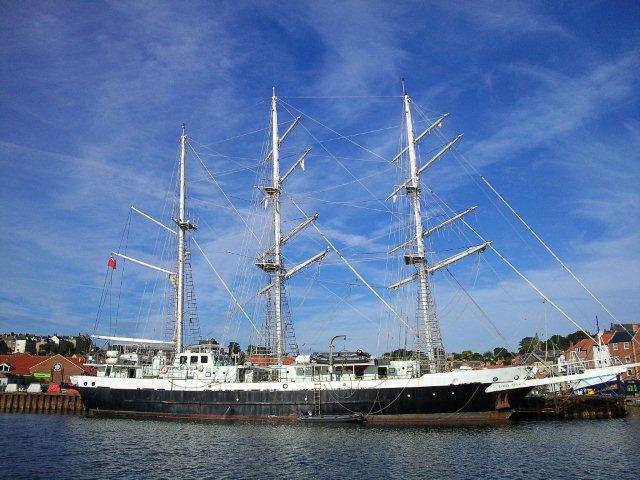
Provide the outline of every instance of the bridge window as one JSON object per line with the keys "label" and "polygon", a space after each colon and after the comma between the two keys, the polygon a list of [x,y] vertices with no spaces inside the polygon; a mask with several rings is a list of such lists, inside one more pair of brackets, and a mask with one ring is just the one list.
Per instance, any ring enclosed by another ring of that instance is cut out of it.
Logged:
{"label": "bridge window", "polygon": [[190,364],[197,364],[198,362],[198,356],[196,355],[192,355],[190,358]]}
{"label": "bridge window", "polygon": [[186,364],[187,362],[187,356],[183,355],[181,356],[180,357],[180,364]]}
{"label": "bridge window", "polygon": [[202,355],[201,358],[201,363],[208,363],[208,356],[206,355]]}

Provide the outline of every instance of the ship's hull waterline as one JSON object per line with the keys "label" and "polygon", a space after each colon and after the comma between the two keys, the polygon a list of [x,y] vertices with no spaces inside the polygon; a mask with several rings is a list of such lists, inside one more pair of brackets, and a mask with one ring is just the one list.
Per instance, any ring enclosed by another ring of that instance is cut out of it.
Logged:
{"label": "ship's hull waterline", "polygon": [[120,416],[213,421],[298,421],[301,416],[316,414],[316,393],[320,393],[320,415],[363,414],[369,423],[435,424],[442,423],[478,423],[508,421],[511,410],[519,404],[530,388],[511,390],[507,393],[485,393],[486,384],[477,383],[460,385],[348,390],[307,390],[275,391],[261,390],[199,391],[177,390],[113,389],[106,387],[78,387],[91,416]]}

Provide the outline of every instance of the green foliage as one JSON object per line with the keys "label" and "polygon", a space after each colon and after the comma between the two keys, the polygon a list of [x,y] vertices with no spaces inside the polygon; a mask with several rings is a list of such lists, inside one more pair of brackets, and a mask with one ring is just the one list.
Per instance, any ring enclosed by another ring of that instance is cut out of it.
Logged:
{"label": "green foliage", "polygon": [[521,340],[519,344],[519,348],[518,353],[523,354],[528,353],[533,351],[540,350],[541,344],[539,337],[537,335],[533,337],[525,337]]}
{"label": "green foliage", "polygon": [[566,336],[566,338],[570,344],[573,344],[588,337],[583,331],[579,330]]}

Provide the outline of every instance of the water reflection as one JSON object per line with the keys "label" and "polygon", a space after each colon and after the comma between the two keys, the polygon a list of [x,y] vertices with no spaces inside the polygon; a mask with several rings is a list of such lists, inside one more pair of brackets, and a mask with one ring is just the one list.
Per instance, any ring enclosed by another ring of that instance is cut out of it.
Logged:
{"label": "water reflection", "polygon": [[0,459],[4,469],[2,478],[262,478],[466,478],[616,478],[638,478],[640,435],[640,418],[567,422],[537,422],[491,427],[394,427],[357,425],[215,424],[115,419],[94,419],[78,417],[0,414]]}

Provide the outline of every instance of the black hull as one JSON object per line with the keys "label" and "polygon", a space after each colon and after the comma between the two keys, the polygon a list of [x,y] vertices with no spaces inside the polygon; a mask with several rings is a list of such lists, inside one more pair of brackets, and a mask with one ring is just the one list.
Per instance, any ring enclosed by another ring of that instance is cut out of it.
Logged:
{"label": "black hull", "polygon": [[[270,420],[299,421],[299,417],[315,413],[314,394],[313,390],[291,391],[211,391],[123,390],[100,387],[96,388],[79,387],[82,398],[91,415],[116,415],[208,420]],[[473,423],[489,420],[507,420],[511,409],[517,407],[530,389],[520,389],[499,393],[485,393],[486,384],[467,384],[452,386],[349,390],[321,390],[320,395],[320,414],[327,415],[363,414],[368,422],[391,423],[455,423],[459,421]]]}

